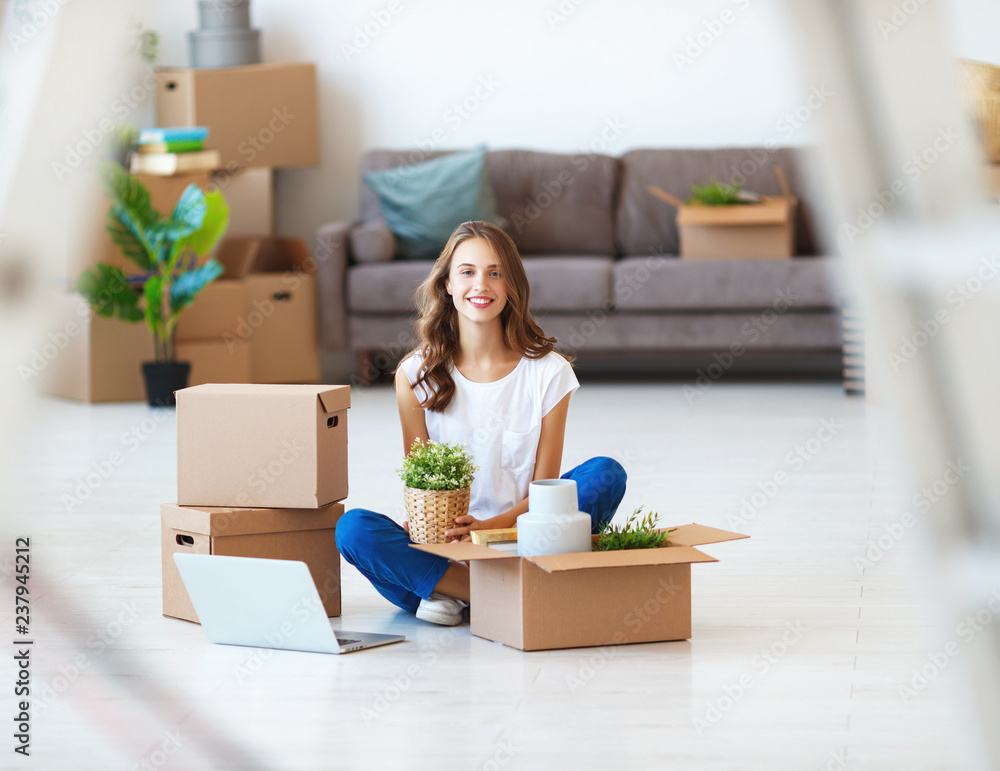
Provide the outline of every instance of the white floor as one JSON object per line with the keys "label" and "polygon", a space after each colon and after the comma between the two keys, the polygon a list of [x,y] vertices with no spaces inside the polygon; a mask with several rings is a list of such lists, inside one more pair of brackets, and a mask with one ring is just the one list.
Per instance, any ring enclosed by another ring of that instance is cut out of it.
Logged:
{"label": "white floor", "polygon": [[[621,459],[631,477],[620,517],[642,503],[659,512],[665,525],[694,521],[749,533],[751,539],[703,548],[721,561],[693,566],[693,638],[689,641],[595,649],[524,653],[470,636],[468,626],[450,629],[427,625],[391,608],[350,566],[344,565],[344,627],[405,633],[408,643],[339,657],[210,645],[197,625],[161,617],[159,503],[175,497],[174,416],[138,405],[87,406],[47,399],[22,445],[18,489],[4,497],[5,544],[0,548],[2,628],[13,630],[13,537],[31,536],[33,657],[30,760],[19,763],[9,732],[0,744],[0,767],[43,769],[411,769],[679,768],[684,769],[956,769],[973,767],[958,700],[961,655],[940,670],[929,664],[951,635],[937,627],[930,581],[922,574],[924,535],[918,526],[886,531],[906,510],[896,490],[892,444],[876,411],[832,385],[719,383],[695,397],[678,383],[586,384],[572,400],[564,467],[601,453]],[[355,392],[350,417],[351,504],[401,515],[401,489],[394,473],[402,451],[391,390],[383,386]],[[0,668],[6,726],[15,713],[10,666]],[[111,465],[110,473],[76,506],[79,479]],[[888,548],[882,557],[865,551],[880,536]]]}

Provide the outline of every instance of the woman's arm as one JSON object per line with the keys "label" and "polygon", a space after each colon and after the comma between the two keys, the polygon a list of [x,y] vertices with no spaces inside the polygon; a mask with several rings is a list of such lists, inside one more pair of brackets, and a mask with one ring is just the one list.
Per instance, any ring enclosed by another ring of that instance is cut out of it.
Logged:
{"label": "woman's arm", "polygon": [[[567,394],[552,410],[543,417],[536,456],[533,480],[559,478],[569,402],[571,394]],[[516,526],[517,517],[528,510],[528,498],[526,497],[509,510],[486,520],[477,520],[470,515],[456,518],[456,524],[465,524],[446,531],[446,536],[452,536],[457,540],[468,540],[471,530],[511,528]]]}
{"label": "woman's arm", "polygon": [[397,403],[402,431],[404,447],[404,456],[408,455],[415,439],[420,439],[426,442],[428,437],[424,412],[403,369],[399,367],[395,375],[395,384]]}

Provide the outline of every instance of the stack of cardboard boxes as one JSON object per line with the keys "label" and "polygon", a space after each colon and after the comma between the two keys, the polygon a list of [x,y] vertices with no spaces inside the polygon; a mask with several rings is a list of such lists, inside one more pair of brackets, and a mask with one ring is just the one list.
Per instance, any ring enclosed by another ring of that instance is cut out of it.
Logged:
{"label": "stack of cardboard boxes", "polygon": [[227,385],[209,384],[177,391],[178,503],[161,504],[163,615],[197,622],[197,616],[171,556],[177,552],[298,560],[307,563],[329,617],[341,615],[340,560],[335,538],[335,525],[345,509],[340,502],[348,495],[347,450],[347,411],[350,406],[349,386],[273,385]]}
{"label": "stack of cardboard boxes", "polygon": [[[136,175],[150,191],[153,205],[160,213],[171,211],[187,185],[221,190],[231,208],[227,239],[236,237],[240,243],[230,246],[225,280],[245,280],[242,295],[232,283],[228,290],[214,289],[199,300],[200,309],[193,322],[182,318],[183,330],[178,335],[178,359],[191,358],[191,384],[210,382],[318,382],[319,376],[314,280],[308,246],[299,239],[274,239],[274,169],[315,165],[319,162],[318,121],[315,65],[302,63],[253,65],[209,70],[183,69],[157,72],[156,110],[158,126],[206,126],[210,131],[206,145],[220,150],[220,170],[163,176]],[[66,291],[85,269],[101,261],[122,267],[130,275],[139,270],[124,258],[102,229],[108,205],[93,175],[83,173],[67,180],[67,194],[79,203],[67,239],[65,273],[58,277],[65,288],[53,297],[51,337],[63,342],[58,354],[33,367],[43,392],[89,402],[144,400],[141,362],[153,359],[153,340],[145,325],[93,317],[81,295]],[[251,259],[232,255],[255,249],[268,253],[269,263],[264,271]],[[256,300],[266,308],[270,303],[287,303],[273,317],[253,315]],[[250,336],[252,318],[262,321]],[[249,274],[272,273],[268,280]],[[281,335],[286,342],[279,346],[272,342]],[[284,311],[290,301],[296,306],[293,312]],[[270,300],[254,295],[262,291]],[[292,361],[285,355],[293,347]]]}
{"label": "stack of cardboard boxes", "polygon": [[191,362],[190,386],[208,383],[313,383],[319,380],[316,289],[313,260],[307,246],[299,239],[271,237],[241,237],[228,239],[222,243],[216,256],[225,269],[223,275],[203,290],[181,316],[176,327],[177,359]]}

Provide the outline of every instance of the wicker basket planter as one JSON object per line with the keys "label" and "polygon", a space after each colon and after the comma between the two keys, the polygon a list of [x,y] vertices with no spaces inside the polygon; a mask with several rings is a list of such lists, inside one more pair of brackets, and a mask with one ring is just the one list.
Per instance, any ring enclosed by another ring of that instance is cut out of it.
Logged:
{"label": "wicker basket planter", "polygon": [[454,490],[426,490],[404,486],[404,500],[411,541],[418,543],[446,543],[445,531],[454,526],[456,517],[467,514],[469,509],[470,489]]}

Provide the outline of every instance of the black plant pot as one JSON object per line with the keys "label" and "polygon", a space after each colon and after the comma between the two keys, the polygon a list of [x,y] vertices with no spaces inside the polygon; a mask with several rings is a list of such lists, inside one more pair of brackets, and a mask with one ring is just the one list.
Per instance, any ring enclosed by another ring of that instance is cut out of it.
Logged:
{"label": "black plant pot", "polygon": [[190,370],[190,362],[144,362],[142,365],[146,389],[147,399],[149,406],[164,407],[174,407],[176,404],[174,392],[187,387]]}

